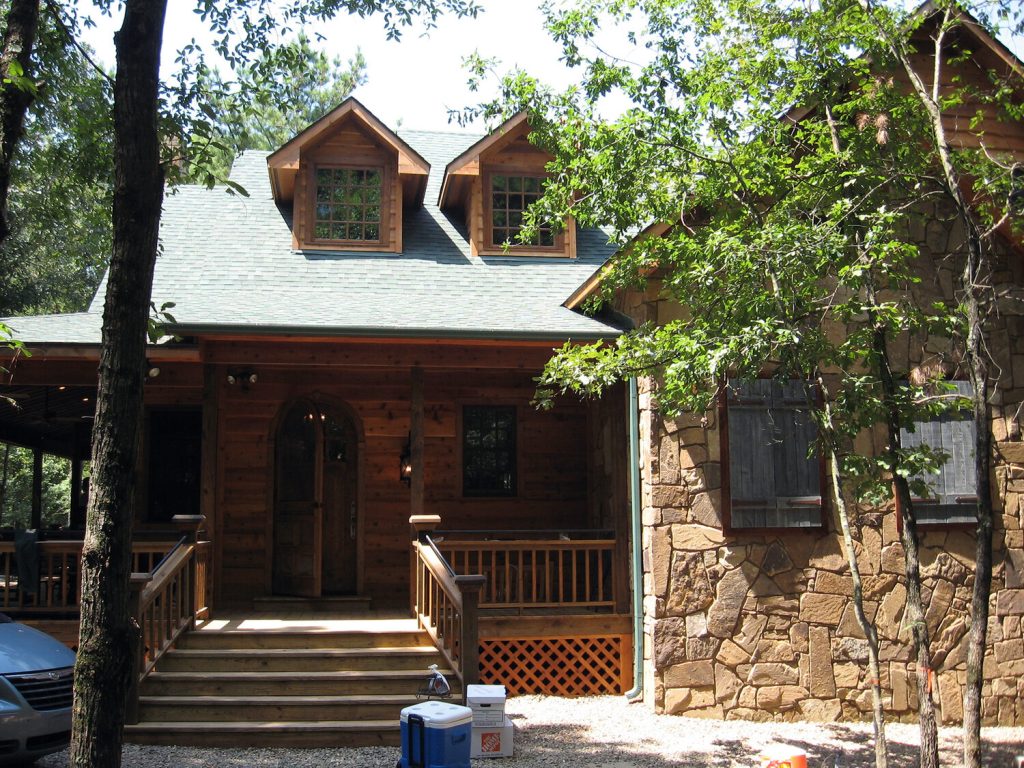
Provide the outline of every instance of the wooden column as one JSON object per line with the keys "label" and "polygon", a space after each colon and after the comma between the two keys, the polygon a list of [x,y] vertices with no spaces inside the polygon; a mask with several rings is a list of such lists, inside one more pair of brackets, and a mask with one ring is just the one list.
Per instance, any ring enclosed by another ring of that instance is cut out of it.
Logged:
{"label": "wooden column", "polygon": [[211,578],[214,592],[211,596],[211,604],[218,598],[221,587],[222,537],[218,535],[220,520],[218,513],[218,492],[223,493],[222,484],[218,483],[220,469],[219,433],[220,385],[224,378],[224,370],[218,366],[206,364],[204,370],[202,413],[200,510],[207,524],[205,529],[206,539],[212,541],[213,545],[209,554],[213,563],[207,563],[207,577]]}
{"label": "wooden column", "polygon": [[417,574],[417,547],[421,533],[428,533],[439,527],[441,520],[440,516],[434,515],[415,515],[410,517],[410,535],[411,539],[410,560],[410,608],[414,618],[417,614],[418,603],[420,595]]}
{"label": "wooden column", "polygon": [[131,573],[129,585],[129,615],[134,621],[130,623],[130,646],[129,681],[126,697],[125,724],[136,724],[139,720],[139,690],[140,678],[144,665],[143,621],[141,615],[141,593],[153,579],[149,573]]}
{"label": "wooden column", "polygon": [[42,526],[42,494],[43,452],[39,447],[33,449],[33,471],[32,486],[31,509],[31,523],[30,527],[39,530]]}
{"label": "wooden column", "polygon": [[82,467],[83,459],[81,447],[82,441],[82,424],[76,423],[73,430],[71,465],[71,485],[69,515],[69,528],[76,530],[84,529],[85,523],[85,509],[82,501]]}
{"label": "wooden column", "polygon": [[461,592],[462,602],[462,633],[460,639],[463,693],[464,704],[468,686],[477,684],[479,680],[479,604],[480,592],[487,578],[483,575],[464,575],[455,577],[455,582]]}
{"label": "wooden column", "polygon": [[410,435],[412,472],[411,483],[411,515],[416,516],[423,514],[424,506],[424,410],[423,369],[415,366],[411,371]]}

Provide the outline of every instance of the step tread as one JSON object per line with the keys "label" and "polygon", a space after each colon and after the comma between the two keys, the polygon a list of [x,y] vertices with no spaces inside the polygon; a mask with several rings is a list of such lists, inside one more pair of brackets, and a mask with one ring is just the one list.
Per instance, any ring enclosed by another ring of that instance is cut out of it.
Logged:
{"label": "step tread", "polygon": [[248,695],[241,696],[221,695],[150,695],[140,696],[140,703],[145,704],[211,706],[229,705],[233,706],[298,705],[323,706],[339,704],[390,704],[417,700],[414,694],[356,694],[356,695]]}
{"label": "step tread", "polygon": [[[299,674],[293,671],[240,671],[236,672],[224,671],[153,671],[147,676],[146,680],[217,680],[221,681],[251,679],[266,681],[274,681],[301,682],[311,680],[320,680],[362,678],[379,678],[418,679],[425,676],[421,670],[340,670],[338,671],[303,671]],[[438,670],[446,676],[454,676],[452,670]]]}
{"label": "step tread", "polygon": [[220,648],[213,649],[199,648],[176,648],[168,651],[167,655],[187,657],[261,657],[274,656],[287,657],[291,656],[304,657],[355,657],[367,655],[399,656],[408,655],[431,655],[439,653],[435,646],[395,646],[340,648]]}
{"label": "step tread", "polygon": [[234,732],[241,733],[257,731],[316,732],[345,731],[356,732],[372,730],[399,730],[400,726],[395,719],[383,720],[305,721],[219,721],[145,722],[125,726],[126,732],[157,731],[175,732],[185,730],[192,732]]}

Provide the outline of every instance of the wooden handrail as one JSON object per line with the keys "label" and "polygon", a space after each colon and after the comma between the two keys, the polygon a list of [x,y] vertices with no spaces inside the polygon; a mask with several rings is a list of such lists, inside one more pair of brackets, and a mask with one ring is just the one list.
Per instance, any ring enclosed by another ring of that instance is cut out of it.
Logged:
{"label": "wooden handrail", "polygon": [[186,532],[175,547],[148,573],[132,573],[130,608],[137,630],[136,649],[133,655],[133,670],[127,704],[126,723],[138,723],[139,691],[142,680],[153,670],[163,654],[173,646],[184,632],[194,627],[198,617],[208,614],[207,560],[209,543],[196,541],[203,518],[190,518],[186,521],[175,518]]}
{"label": "wooden handrail", "polygon": [[439,517],[429,521],[411,518],[413,572],[411,596],[414,616],[462,683],[464,689],[479,680],[479,633],[478,610],[479,595],[485,581],[482,575],[456,575],[425,530],[426,524],[439,522]]}

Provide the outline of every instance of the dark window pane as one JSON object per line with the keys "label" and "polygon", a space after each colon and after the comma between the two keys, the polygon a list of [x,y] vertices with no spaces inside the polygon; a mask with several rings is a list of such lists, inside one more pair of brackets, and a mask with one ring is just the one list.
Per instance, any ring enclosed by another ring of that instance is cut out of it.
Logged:
{"label": "dark window pane", "polygon": [[516,410],[514,406],[465,406],[463,410],[463,494],[469,496],[510,496],[516,494]]}
{"label": "dark window pane", "polygon": [[554,228],[549,225],[542,225],[529,243],[518,242],[518,229],[522,224],[522,214],[530,205],[538,200],[543,191],[544,178],[539,176],[514,176],[496,175],[491,177],[491,211],[492,245],[499,246],[507,242],[514,246],[531,245],[545,247],[557,247],[557,242]]}
{"label": "dark window pane", "polygon": [[276,447],[278,467],[278,498],[282,501],[314,501],[316,433],[313,421],[314,415],[309,403],[297,403],[290,408],[284,419],[278,435]]}
{"label": "dark window pane", "polygon": [[197,410],[151,411],[149,418],[148,483],[147,495],[148,521],[153,522],[170,522],[174,515],[195,515],[200,513],[201,450],[202,442],[202,413]]}
{"label": "dark window pane", "polygon": [[[337,168],[316,170],[316,199],[314,233],[316,239],[365,241],[370,240],[380,240],[380,223],[382,219],[380,204],[382,196],[383,173],[377,169],[354,169]],[[329,229],[320,223],[335,222]],[[369,223],[376,225],[370,230]]]}

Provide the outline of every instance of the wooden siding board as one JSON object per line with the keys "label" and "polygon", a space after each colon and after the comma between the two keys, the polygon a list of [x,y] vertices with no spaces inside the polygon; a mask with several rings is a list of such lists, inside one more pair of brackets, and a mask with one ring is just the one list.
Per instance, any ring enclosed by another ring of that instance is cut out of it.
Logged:
{"label": "wooden siding board", "polygon": [[[396,593],[405,599],[408,575],[407,529],[410,504],[409,490],[397,478],[397,458],[410,430],[408,367],[400,378],[387,368],[277,366],[266,364],[259,367],[259,381],[246,391],[221,384],[221,480],[222,486],[221,589],[229,602],[245,602],[264,593],[266,561],[272,549],[270,501],[273,479],[269,440],[278,409],[291,397],[315,393],[348,403],[364,430],[361,520],[365,593],[379,602],[394,601]],[[586,408],[574,403],[552,413],[538,413],[528,404],[534,390],[533,371],[513,372],[518,363],[513,360],[512,371],[466,370],[460,373],[424,371],[424,512],[440,514],[445,528],[578,528],[587,526],[586,449]],[[523,480],[518,497],[507,499],[466,499],[462,497],[458,415],[464,401],[510,401],[518,404],[523,426],[519,457]],[[535,353],[527,348],[522,356],[529,358]],[[285,358],[295,359],[284,347]]]}

